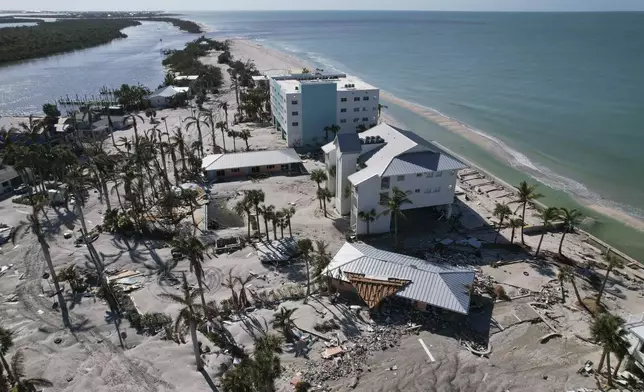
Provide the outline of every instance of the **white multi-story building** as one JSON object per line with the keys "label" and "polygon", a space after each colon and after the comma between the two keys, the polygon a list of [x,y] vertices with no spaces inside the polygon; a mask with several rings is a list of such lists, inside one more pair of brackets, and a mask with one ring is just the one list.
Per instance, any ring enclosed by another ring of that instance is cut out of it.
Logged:
{"label": "white multi-story building", "polygon": [[334,204],[337,211],[344,215],[350,214],[351,227],[358,234],[366,233],[367,229],[366,223],[358,218],[358,212],[376,210],[377,219],[369,225],[370,233],[381,233],[390,231],[391,214],[380,214],[386,209],[380,204],[391,194],[394,187],[405,192],[412,203],[402,205],[402,210],[438,206],[444,206],[445,212],[449,217],[454,197],[458,170],[467,166],[444,152],[434,144],[413,133],[383,123],[359,134],[354,133],[338,134],[334,140],[322,147],[329,178],[327,186],[334,195]]}
{"label": "white multi-story building", "polygon": [[378,120],[379,89],[362,81],[347,77],[346,74],[318,72],[314,74],[298,74],[270,77],[270,100],[275,126],[290,147],[319,146],[333,139],[333,135],[327,128],[336,124],[339,128],[339,133],[354,133],[361,128],[367,129],[376,125]]}

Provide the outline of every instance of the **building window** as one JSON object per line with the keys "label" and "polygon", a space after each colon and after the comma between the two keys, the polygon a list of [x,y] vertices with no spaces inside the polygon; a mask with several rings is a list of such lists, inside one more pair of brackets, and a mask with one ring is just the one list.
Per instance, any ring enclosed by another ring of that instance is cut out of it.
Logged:
{"label": "building window", "polygon": [[236,173],[240,171],[240,169],[238,168],[234,168],[230,170],[232,171],[230,172]]}
{"label": "building window", "polygon": [[300,124],[297,122],[292,122],[292,126],[297,126]]}
{"label": "building window", "polygon": [[357,122],[361,119],[358,118],[355,118],[354,117],[353,122]]}
{"label": "building window", "polygon": [[354,97],[354,101],[360,101],[360,97]]}
{"label": "building window", "polygon": [[2,187],[6,187],[9,186],[9,181],[6,181],[2,183]]}
{"label": "building window", "polygon": [[439,186],[440,187],[435,187],[433,190],[433,192],[439,192],[441,191],[441,187]]}
{"label": "building window", "polygon": [[441,177],[442,176],[442,172],[436,172],[436,177]]}
{"label": "building window", "polygon": [[284,171],[288,171],[289,169],[289,165],[287,164],[282,164],[280,167],[281,170]]}
{"label": "building window", "polygon": [[367,111],[369,110],[365,107],[363,107],[362,111],[366,112]]}
{"label": "building window", "polygon": [[398,176],[397,177],[397,181],[403,181],[405,180],[405,176],[404,175],[400,175]]}
{"label": "building window", "polygon": [[427,174],[426,172],[426,177],[428,178],[432,178],[434,176],[434,172],[428,172]]}
{"label": "building window", "polygon": [[364,101],[368,101],[369,99],[369,97],[367,96],[365,97],[363,97],[362,100]]}
{"label": "building window", "polygon": [[422,173],[417,173],[416,176],[418,177],[422,177]]}
{"label": "building window", "polygon": [[380,193],[380,196],[379,203],[386,203],[388,201],[389,197],[387,192],[382,192],[384,193]]}
{"label": "building window", "polygon": [[390,185],[390,178],[388,177],[382,177],[381,180],[381,189],[389,189]]}
{"label": "building window", "polygon": [[274,169],[275,167],[275,165],[267,165],[266,168],[269,169]]}
{"label": "building window", "polygon": [[292,114],[293,116],[297,116],[299,113],[297,111],[293,111]]}
{"label": "building window", "polygon": [[260,170],[260,168],[258,167],[252,167],[251,170],[252,173],[258,173]]}
{"label": "building window", "polygon": [[290,102],[294,105],[297,105],[298,103],[298,101],[297,100],[293,100]]}
{"label": "building window", "polygon": [[415,189],[414,193],[420,193],[420,189]]}
{"label": "building window", "polygon": [[363,116],[362,121],[366,121],[364,122],[368,121],[368,117],[364,117]]}
{"label": "building window", "polygon": [[347,102],[347,98],[341,98],[341,102]]}
{"label": "building window", "polygon": [[341,118],[340,123],[346,123],[347,120],[346,119],[342,119]]}
{"label": "building window", "polygon": [[353,111],[355,112],[359,112],[360,110],[360,108],[354,108]]}
{"label": "building window", "polygon": [[340,111],[340,112],[344,113],[348,110],[346,108],[342,108]]}
{"label": "building window", "polygon": [[217,170],[215,174],[217,175],[215,176],[224,176],[225,174],[224,170]]}

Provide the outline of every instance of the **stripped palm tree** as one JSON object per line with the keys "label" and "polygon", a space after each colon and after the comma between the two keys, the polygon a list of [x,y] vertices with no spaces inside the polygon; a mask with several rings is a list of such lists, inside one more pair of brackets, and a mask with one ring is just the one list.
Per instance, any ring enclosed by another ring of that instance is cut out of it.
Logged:
{"label": "stripped palm tree", "polygon": [[206,249],[202,242],[197,238],[191,235],[185,235],[175,236],[172,241],[172,246],[188,258],[190,265],[190,272],[194,274],[197,280],[199,290],[198,291],[201,298],[202,306],[204,310],[207,309],[207,304],[205,298],[203,287],[205,286],[204,282],[205,274],[203,267],[203,263],[205,258]]}
{"label": "stripped palm tree", "polygon": [[540,251],[543,239],[546,233],[552,226],[552,222],[559,217],[559,209],[554,207],[549,207],[539,211],[538,216],[541,217],[543,230],[535,253],[535,257],[539,255],[539,251]]}
{"label": "stripped palm tree", "polygon": [[310,269],[311,255],[313,251],[313,244],[311,240],[307,238],[299,239],[296,244],[296,251],[304,261],[306,266],[307,278],[307,286],[305,302],[306,304],[306,300],[310,295],[310,285],[311,281],[310,276]]}
{"label": "stripped palm tree", "polygon": [[514,244],[515,232],[515,230],[519,228],[523,229],[524,225],[524,221],[520,218],[514,218],[509,221],[509,225],[512,229],[511,238],[511,244]]}
{"label": "stripped palm tree", "polygon": [[498,227],[497,232],[495,236],[494,243],[496,243],[501,230],[503,227],[504,220],[509,217],[512,213],[510,207],[506,204],[496,203],[493,213],[493,215],[499,219]]}
{"label": "stripped palm tree", "polygon": [[11,362],[11,373],[14,379],[14,384],[13,391],[18,392],[36,392],[41,387],[52,387],[53,383],[47,379],[41,378],[26,378],[26,375],[24,367],[24,354],[22,350],[18,350],[13,356]]}
{"label": "stripped palm tree", "polygon": [[624,264],[624,260],[613,253],[611,253],[611,249],[609,249],[604,257],[607,263],[607,267],[605,276],[602,282],[598,295],[596,299],[596,307],[599,308],[601,301],[602,296],[604,292],[606,284],[610,274],[614,268],[623,268],[625,263]]}
{"label": "stripped palm tree", "polygon": [[193,110],[192,116],[186,118],[184,121],[186,124],[186,131],[189,131],[192,127],[196,126],[198,133],[199,149],[200,157],[204,157],[203,144],[203,137],[201,129],[201,125],[208,127],[208,122],[204,121],[202,116],[198,115],[196,111]]}
{"label": "stripped palm tree", "polygon": [[575,228],[579,225],[581,221],[582,215],[578,210],[574,209],[560,208],[560,214],[559,218],[563,221],[563,231],[561,239],[559,245],[558,252],[561,256],[562,252],[562,248],[564,240],[566,234],[574,232]]}
{"label": "stripped palm tree", "polygon": [[188,285],[185,273],[183,273],[182,280],[182,296],[163,292],[160,296],[183,306],[179,313],[175,322],[175,332],[183,331],[185,327],[188,327],[193,346],[193,350],[196,362],[197,370],[200,371],[203,369],[203,362],[200,353],[200,349],[197,334],[197,326],[202,320],[202,316],[205,312],[205,308],[196,303],[196,299],[203,293],[201,289],[191,289]]}

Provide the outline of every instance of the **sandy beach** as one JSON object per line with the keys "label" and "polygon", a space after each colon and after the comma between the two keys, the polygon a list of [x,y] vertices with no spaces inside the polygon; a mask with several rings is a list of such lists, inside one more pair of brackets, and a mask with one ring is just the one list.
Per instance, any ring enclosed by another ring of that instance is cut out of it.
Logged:
{"label": "sandy beach", "polygon": [[[303,331],[313,331],[315,324],[333,319],[340,327],[322,334],[325,339],[312,337],[307,357],[295,357],[292,345],[285,345],[282,356],[282,374],[275,384],[279,392],[293,391],[291,380],[299,377],[313,382],[318,391],[450,391],[562,391],[596,387],[603,382],[576,373],[587,359],[598,363],[603,348],[587,341],[590,316],[577,305],[573,287],[568,281],[561,286],[556,278],[561,266],[554,260],[562,233],[547,233],[543,239],[543,257],[532,256],[541,235],[526,235],[526,248],[482,247],[477,257],[473,249],[455,250],[444,255],[427,249],[439,239],[461,240],[472,237],[493,244],[496,234],[492,212],[496,203],[513,201],[512,189],[483,177],[467,176],[477,168],[463,170],[457,184],[463,191],[454,206],[462,227],[456,231],[445,221],[422,222],[422,228],[407,227],[403,237],[406,250],[423,250],[440,262],[471,265],[479,276],[502,286],[513,300],[496,302],[487,297],[485,311],[473,308],[466,319],[404,313],[378,325],[365,308],[346,301],[331,302],[326,296],[316,295],[305,304],[302,300],[286,300],[277,305],[294,310],[295,324]],[[44,392],[172,391],[191,392],[214,391],[207,380],[217,383],[221,363],[232,363],[232,357],[198,333],[199,340],[209,349],[202,354],[207,377],[196,371],[191,346],[137,333],[125,320],[121,327],[127,337],[123,351],[104,302],[89,294],[73,305],[74,335],[61,328],[60,315],[52,307],[42,254],[36,237],[27,233],[0,248],[0,266],[12,266],[0,279],[0,318],[2,326],[15,332],[15,349],[24,349],[29,377],[44,377],[55,384]],[[345,243],[346,219],[330,209],[326,218],[315,197],[317,184],[304,176],[274,176],[260,181],[242,180],[211,185],[211,195],[228,212],[248,189],[262,189],[266,195],[265,204],[278,208],[296,207],[292,225],[293,237],[325,241],[332,255]],[[159,294],[180,292],[178,286],[162,282],[157,275],[159,263],[171,260],[171,249],[162,241],[129,239],[103,232],[93,244],[112,271],[135,271],[142,280],[142,287],[130,295],[142,312],[162,312],[176,318],[180,307]],[[300,261],[281,267],[261,262],[257,248],[250,246],[207,258],[203,264],[208,285],[206,300],[223,301],[232,295],[224,283],[229,273],[252,278],[246,288],[255,292],[303,291],[306,284],[306,267]],[[611,274],[603,299],[608,310],[623,317],[644,313],[644,272],[628,267]],[[62,209],[48,210],[48,242],[55,267],[85,266],[87,247],[76,245],[62,233],[78,229],[78,218]],[[234,40],[232,50],[235,59],[252,59],[261,72],[296,70],[311,66],[252,42]],[[579,270],[604,273],[601,251],[587,242],[587,234],[579,232],[566,235],[563,252]],[[233,130],[250,129],[249,149],[277,149],[285,146],[273,128],[265,124],[231,124]],[[14,227],[26,219],[29,207],[12,203],[10,198],[0,201],[1,222]],[[89,229],[101,223],[106,206],[93,191],[84,209]],[[238,343],[252,352],[253,337],[243,322],[226,320],[227,327]],[[156,116],[165,118],[170,130],[181,125],[191,113],[190,109],[163,109]],[[258,305],[246,313],[266,326],[270,332],[280,333],[270,325],[276,310]],[[463,346],[475,329],[492,352],[478,357]],[[234,140],[218,132],[203,131],[205,150],[224,143],[231,150]],[[217,101],[228,101],[230,113],[236,110],[235,94],[227,80],[224,95],[206,101],[205,108],[216,110]],[[339,340],[346,351],[341,360],[324,359],[321,354],[331,345]],[[582,298],[591,298],[598,289],[579,273],[576,281]],[[216,235],[246,235],[245,220],[229,226]],[[196,285],[187,260],[181,260],[173,273],[188,272],[189,284]],[[390,234],[367,239],[385,247],[392,243]],[[324,163],[304,157],[306,171],[324,167]],[[525,218],[530,226],[540,222],[531,206]],[[502,229],[499,243],[511,242],[511,229]],[[133,138],[133,129],[116,132],[115,137]],[[471,133],[453,123],[444,123],[456,132]],[[423,325],[418,333],[408,331],[411,322]],[[201,60],[215,65],[217,52]],[[542,341],[554,329],[562,336]],[[190,142],[199,138],[194,127],[188,136]],[[247,149],[243,141],[236,140],[236,151]],[[146,120],[139,129],[152,128]],[[217,112],[216,120],[223,120],[223,114]],[[544,307],[535,310],[534,301]],[[383,121],[394,122],[386,114]]]}

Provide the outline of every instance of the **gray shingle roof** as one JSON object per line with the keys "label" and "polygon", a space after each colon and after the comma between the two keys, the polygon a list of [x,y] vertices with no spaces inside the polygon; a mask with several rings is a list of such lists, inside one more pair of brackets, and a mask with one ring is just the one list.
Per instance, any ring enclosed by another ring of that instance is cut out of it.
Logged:
{"label": "gray shingle roof", "polygon": [[208,155],[203,158],[202,163],[202,169],[209,171],[251,167],[269,165],[276,165],[296,163],[301,163],[301,159],[295,150],[291,148],[283,149],[263,151],[257,151],[233,153]]}
{"label": "gray shingle roof", "polygon": [[453,170],[457,170],[467,167],[459,161],[445,154],[431,151],[418,152],[403,154],[393,159],[381,176],[389,176],[419,173],[434,171]]}
{"label": "gray shingle roof", "polygon": [[362,149],[359,137],[356,133],[347,133],[343,134],[336,134],[336,141],[339,151],[343,153],[360,153]]}
{"label": "gray shingle roof", "polygon": [[470,294],[468,288],[473,282],[475,273],[472,269],[454,267],[382,250],[360,243],[346,243],[340,250],[329,265],[328,270],[332,276],[347,281],[346,272],[384,279],[391,278],[408,280],[412,282],[396,293],[397,296],[423,302],[438,307],[464,314],[469,312]]}

